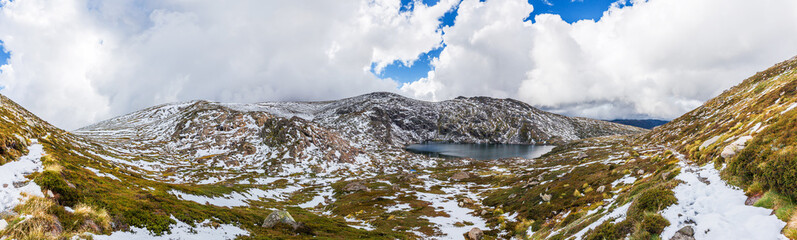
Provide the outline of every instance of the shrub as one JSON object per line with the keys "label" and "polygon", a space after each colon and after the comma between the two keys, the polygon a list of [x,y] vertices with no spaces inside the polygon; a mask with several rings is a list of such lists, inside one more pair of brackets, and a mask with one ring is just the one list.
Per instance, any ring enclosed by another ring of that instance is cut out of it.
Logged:
{"label": "shrub", "polygon": [[773,156],[769,162],[763,166],[762,173],[760,177],[765,180],[766,184],[768,185],[778,192],[786,194],[793,199],[797,199],[797,156],[788,150],[774,156]]}
{"label": "shrub", "polygon": [[35,182],[41,187],[52,191],[53,193],[58,194],[57,201],[58,199],[59,204],[66,206],[72,206],[77,203],[79,197],[78,192],[74,189],[68,186],[66,182],[59,173],[52,171],[46,171],[35,178]]}
{"label": "shrub", "polygon": [[671,190],[659,187],[655,187],[645,191],[639,195],[630,207],[627,213],[628,217],[637,220],[642,219],[644,212],[657,212],[677,202],[677,199]]}
{"label": "shrub", "polygon": [[670,225],[669,221],[662,216],[658,214],[646,214],[643,218],[641,225],[641,230],[648,232],[652,234],[660,234],[664,228]]}

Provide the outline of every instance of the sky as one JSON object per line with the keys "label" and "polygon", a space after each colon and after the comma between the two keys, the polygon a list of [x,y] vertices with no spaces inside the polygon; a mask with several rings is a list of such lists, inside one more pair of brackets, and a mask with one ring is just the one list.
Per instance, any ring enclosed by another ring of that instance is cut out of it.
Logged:
{"label": "sky", "polygon": [[567,115],[602,119],[631,118],[674,119],[753,74],[797,54],[797,0],[622,0],[371,0],[307,1],[251,0],[234,1],[130,0],[111,1],[89,0],[0,0],[0,92],[56,126],[69,130],[158,104],[199,99],[224,102],[248,102],[339,99],[376,91],[388,91],[423,100],[441,101],[461,96],[486,96],[518,99],[545,110]]}

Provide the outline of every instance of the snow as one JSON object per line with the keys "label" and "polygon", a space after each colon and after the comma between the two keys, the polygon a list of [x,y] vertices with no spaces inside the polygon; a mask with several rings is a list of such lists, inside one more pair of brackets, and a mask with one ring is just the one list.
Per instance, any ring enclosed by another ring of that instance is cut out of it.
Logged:
{"label": "snow", "polygon": [[[0,166],[0,195],[0,211],[4,211],[11,210],[15,206],[22,203],[23,193],[30,195],[40,196],[44,196],[39,186],[34,182],[28,180],[25,176],[42,169],[42,165],[40,158],[45,154],[42,145],[38,144],[38,140],[33,140],[33,144],[28,149],[29,153],[21,157],[16,161],[10,162]],[[15,182],[28,182],[23,186],[16,188],[14,185]]]}
{"label": "snow", "polygon": [[172,190],[169,192],[181,199],[192,201],[202,204],[206,204],[206,203],[217,206],[226,207],[236,207],[248,205],[248,201],[257,200],[264,198],[274,199],[278,201],[286,201],[285,197],[290,193],[300,190],[301,188],[297,186],[288,186],[284,188],[264,190],[257,188],[252,188],[245,192],[235,192],[218,197],[211,197],[184,193],[176,190]]}
{"label": "snow", "polygon": [[[606,221],[614,219],[613,222],[620,222],[624,220],[627,211],[631,204],[630,202],[622,206],[616,208],[596,221],[586,227],[574,235],[576,239],[581,239],[582,237],[588,230],[593,229]],[[665,238],[668,239],[670,238]]]}
{"label": "snow", "polygon": [[[449,215],[448,217],[427,217],[431,223],[436,224],[443,234],[445,239],[460,238],[465,233],[474,227],[476,227],[484,230],[489,229],[483,219],[479,217],[471,215],[473,210],[459,206],[457,200],[451,198],[451,196],[464,195],[469,198],[474,199],[479,199],[477,195],[466,188],[475,184],[470,183],[466,185],[457,185],[449,187],[444,187],[439,189],[447,194],[438,194],[419,192],[415,192],[419,200],[430,202],[432,207],[442,211]],[[425,181],[426,187],[431,186],[440,185],[442,182],[427,177],[422,177]],[[456,223],[465,221],[473,223],[474,225],[459,227],[453,225]]]}
{"label": "snow", "polygon": [[232,225],[225,224],[221,224],[216,228],[209,225],[210,221],[208,220],[196,224],[197,227],[193,227],[172,217],[178,224],[172,226],[171,232],[160,236],[155,236],[145,229],[135,227],[131,227],[129,232],[115,232],[110,235],[93,235],[93,238],[99,240],[147,240],[151,239],[174,240],[215,239],[235,239],[238,235],[248,236],[248,232],[245,230]]}
{"label": "snow", "polygon": [[630,175],[627,175],[611,183],[612,187],[614,187],[620,184],[626,184],[624,185],[633,184],[637,179],[637,178]]}
{"label": "snow", "polygon": [[[683,172],[676,177],[684,183],[674,188],[675,195],[678,199],[678,203],[669,207],[661,213],[672,224],[663,230],[662,239],[670,239],[679,229],[690,224],[695,230],[695,239],[787,239],[779,232],[787,224],[769,213],[773,212],[768,209],[744,205],[746,198],[742,190],[727,185],[720,177],[718,171],[709,164],[703,167],[688,166],[682,162]],[[708,178],[709,184],[701,182],[698,177]],[[689,220],[694,224],[685,223]]]}
{"label": "snow", "polygon": [[100,177],[106,177],[110,178],[114,180],[120,181],[122,181],[113,175],[108,173],[103,173],[96,169],[89,167],[87,167],[85,168],[91,171],[96,175]]}
{"label": "snow", "polygon": [[783,114],[794,109],[796,106],[797,108],[797,103],[794,103],[792,104],[780,113],[781,114]]}
{"label": "snow", "polygon": [[387,208],[385,212],[389,212],[400,211],[404,211],[412,209],[410,205],[411,204],[403,203],[401,204],[399,204],[393,205]]}

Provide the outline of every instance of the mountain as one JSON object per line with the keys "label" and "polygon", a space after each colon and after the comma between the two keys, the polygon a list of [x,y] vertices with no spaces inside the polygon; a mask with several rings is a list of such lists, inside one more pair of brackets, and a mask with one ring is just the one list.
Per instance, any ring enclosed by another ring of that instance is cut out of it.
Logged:
{"label": "mountain", "polygon": [[[78,129],[75,133],[81,136],[100,140],[112,147],[137,149],[136,154],[145,153],[182,169],[172,176],[171,181],[185,181],[198,171],[188,171],[190,163],[225,167],[218,171],[219,179],[223,179],[225,169],[254,168],[267,164],[275,167],[268,170],[289,174],[298,169],[312,169],[317,172],[327,172],[347,169],[393,171],[403,168],[418,167],[394,159],[411,159],[419,156],[406,153],[403,148],[408,144],[430,141],[446,141],[464,143],[560,144],[566,141],[605,135],[642,133],[643,129],[591,119],[567,117],[542,111],[516,100],[481,97],[461,98],[440,102],[428,102],[411,99],[392,93],[373,93],[335,101],[315,102],[274,102],[250,104],[235,104],[195,101],[156,106]],[[171,159],[190,159],[190,161],[175,162]],[[204,173],[199,179],[205,180]]]}
{"label": "mountain", "polygon": [[652,119],[614,119],[616,120],[611,120],[608,122],[612,122],[626,125],[633,126],[645,129],[652,129],[656,127],[667,123],[668,121]]}
{"label": "mountain", "polygon": [[[480,234],[489,239],[797,239],[795,180],[795,125],[797,102],[797,57],[760,72],[694,110],[650,131],[618,124],[546,113],[515,100],[480,97],[459,98],[441,102],[423,102],[388,93],[374,93],[335,101],[234,104],[194,101],[156,106],[69,132],[53,127],[3,96],[0,100],[0,173],[0,236],[15,239],[58,239],[80,237],[99,239],[139,238],[172,239],[448,239]],[[403,151],[406,144],[427,141],[445,141],[469,143],[535,143],[558,144],[554,149],[541,157],[486,160],[432,158]]]}

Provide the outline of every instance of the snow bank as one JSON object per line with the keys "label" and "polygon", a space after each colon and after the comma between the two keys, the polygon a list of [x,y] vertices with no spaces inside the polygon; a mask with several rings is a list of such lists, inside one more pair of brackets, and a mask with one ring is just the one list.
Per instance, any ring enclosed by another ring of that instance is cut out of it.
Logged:
{"label": "snow bank", "polygon": [[209,219],[195,225],[198,227],[193,227],[172,217],[178,223],[172,226],[170,233],[159,236],[152,235],[148,230],[131,226],[130,232],[115,232],[110,235],[94,235],[93,238],[99,240],[148,240],[153,239],[172,240],[217,239],[234,239],[239,235],[247,236],[248,232],[245,230],[232,225],[222,224],[215,228],[208,225],[210,224]]}
{"label": "snow bank", "polygon": [[[22,193],[38,196],[43,196],[41,189],[34,181],[27,182],[28,180],[25,176],[42,169],[41,157],[45,154],[42,145],[38,144],[38,141],[33,140],[33,144],[28,149],[29,153],[16,161],[10,162],[0,166],[0,212],[10,210],[15,206],[21,203]],[[17,188],[14,183],[26,185]]]}
{"label": "snow bank", "polygon": [[[775,215],[770,215],[771,210],[763,208],[744,205],[746,198],[742,190],[729,186],[721,179],[717,170],[713,169],[710,164],[703,167],[689,167],[682,163],[684,171],[676,177],[685,182],[673,189],[679,202],[664,210],[662,214],[671,224],[661,234],[662,239],[669,239],[682,227],[690,225],[695,229],[695,239],[788,239],[779,232],[787,223],[780,221]],[[700,181],[699,176],[708,180],[708,184]]]}

